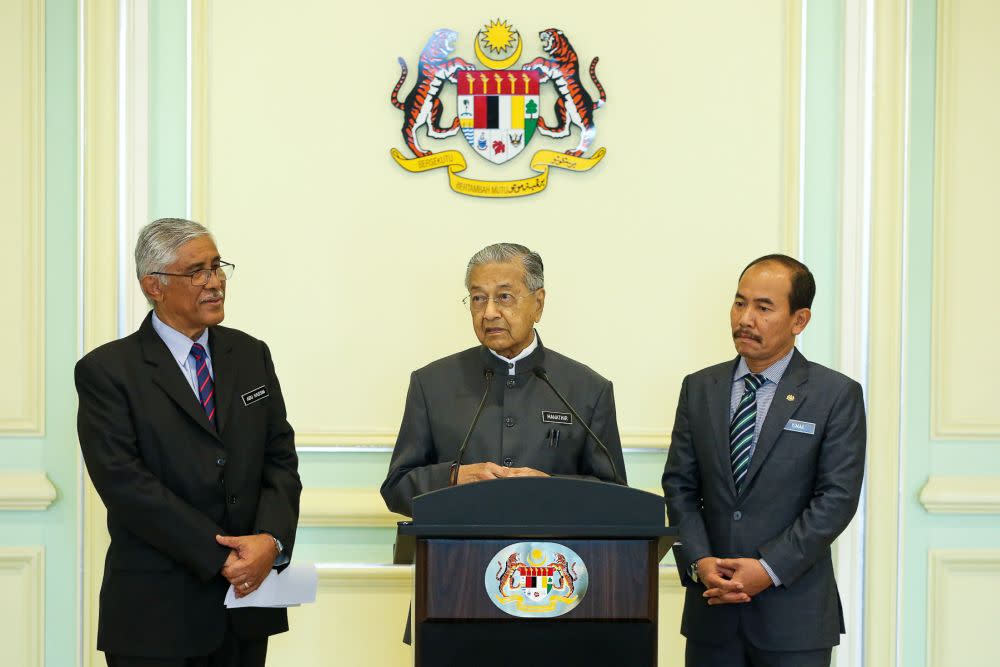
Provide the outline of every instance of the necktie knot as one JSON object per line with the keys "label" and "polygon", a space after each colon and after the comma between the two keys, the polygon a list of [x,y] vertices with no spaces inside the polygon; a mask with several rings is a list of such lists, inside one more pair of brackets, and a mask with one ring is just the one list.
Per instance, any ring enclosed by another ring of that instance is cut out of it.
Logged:
{"label": "necktie knot", "polygon": [[200,362],[204,359],[206,355],[206,351],[202,345],[198,343],[194,343],[191,348],[190,354],[194,357],[196,361]]}
{"label": "necktie knot", "polygon": [[744,376],[745,387],[745,391],[754,393],[766,382],[766,378],[763,375],[750,373]]}

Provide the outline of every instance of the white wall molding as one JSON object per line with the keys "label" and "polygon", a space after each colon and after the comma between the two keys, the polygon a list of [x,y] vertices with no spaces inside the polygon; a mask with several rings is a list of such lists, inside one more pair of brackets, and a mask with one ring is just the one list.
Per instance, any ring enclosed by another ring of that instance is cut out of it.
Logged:
{"label": "white wall molding", "polygon": [[0,644],[3,654],[3,663],[20,667],[41,667],[45,664],[44,655],[44,552],[41,546],[26,547],[0,547],[0,617],[5,621],[0,627]]}
{"label": "white wall molding", "polygon": [[1000,514],[1000,476],[931,476],[921,490],[919,499],[928,512],[952,514]]}
{"label": "white wall molding", "polygon": [[930,550],[928,556],[927,649],[927,667],[950,667],[957,664],[966,667],[985,667],[1000,664],[1000,645],[988,640],[994,630],[995,611],[989,596],[982,595],[983,591],[997,590],[1000,585],[1000,550]]}
{"label": "white wall molding", "polygon": [[299,525],[311,527],[395,527],[397,522],[407,518],[391,512],[387,509],[378,489],[348,488],[305,488],[301,495]]}
{"label": "white wall molding", "polygon": [[27,472],[0,472],[0,510],[46,510],[57,497],[57,492],[55,487],[44,472],[35,471]]}
{"label": "white wall molding", "polygon": [[879,92],[874,101],[872,121],[871,235],[871,293],[880,295],[877,306],[869,306],[869,349],[880,351],[870,358],[868,373],[869,457],[866,483],[868,488],[893,490],[866,505],[865,562],[864,648],[865,664],[892,667],[902,664],[900,656],[899,591],[902,553],[900,549],[901,505],[897,491],[903,481],[901,472],[902,446],[900,419],[903,384],[905,260],[906,205],[908,196],[909,6],[908,0],[886,0],[873,4],[874,54],[873,88]]}
{"label": "white wall molding", "polygon": [[6,383],[0,390],[0,435],[37,436],[44,434],[45,248],[45,99],[45,35],[44,2],[21,0],[9,3],[0,32],[0,54],[20,75],[17,80],[4,79],[6,90],[5,108],[0,113],[0,143],[4,147],[0,157],[3,172],[8,175],[0,186],[0,193],[5,203],[4,249],[0,249],[0,276],[6,287],[0,300],[5,312],[5,323],[0,340],[6,349],[15,351],[5,364]]}

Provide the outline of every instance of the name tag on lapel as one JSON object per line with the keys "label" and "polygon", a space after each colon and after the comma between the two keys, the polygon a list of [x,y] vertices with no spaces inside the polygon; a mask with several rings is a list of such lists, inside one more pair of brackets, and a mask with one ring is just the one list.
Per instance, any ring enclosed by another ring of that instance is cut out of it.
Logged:
{"label": "name tag on lapel", "polygon": [[784,430],[808,434],[815,434],[816,427],[815,423],[808,422],[791,419],[784,425]]}
{"label": "name tag on lapel", "polygon": [[543,423],[572,424],[572,417],[570,413],[566,413],[549,411],[543,411],[541,413]]}
{"label": "name tag on lapel", "polygon": [[261,386],[245,393],[241,396],[244,406],[248,406],[266,398],[269,396],[266,386]]}

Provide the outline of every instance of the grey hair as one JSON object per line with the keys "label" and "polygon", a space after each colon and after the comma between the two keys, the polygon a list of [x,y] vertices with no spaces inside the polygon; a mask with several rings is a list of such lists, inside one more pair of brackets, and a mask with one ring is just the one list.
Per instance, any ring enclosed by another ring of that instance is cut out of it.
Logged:
{"label": "grey hair", "polygon": [[542,260],[539,254],[522,245],[511,243],[496,243],[483,248],[472,256],[468,262],[465,280],[466,289],[470,289],[471,273],[475,267],[483,264],[512,262],[519,259],[522,263],[525,270],[524,283],[529,291],[534,291],[544,287],[544,268]]}
{"label": "grey hair", "polygon": [[[179,248],[189,241],[205,236],[211,236],[209,230],[197,222],[178,218],[162,218],[147,224],[140,232],[134,252],[137,278],[141,281],[143,277],[163,270],[175,261]],[[163,283],[167,283],[167,276],[158,276]]]}

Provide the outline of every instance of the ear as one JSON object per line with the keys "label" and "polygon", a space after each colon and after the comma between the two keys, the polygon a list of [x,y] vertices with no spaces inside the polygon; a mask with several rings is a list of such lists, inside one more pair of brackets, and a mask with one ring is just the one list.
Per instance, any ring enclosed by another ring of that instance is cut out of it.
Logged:
{"label": "ear", "polygon": [[801,308],[792,315],[792,333],[797,336],[805,329],[811,318],[811,310],[808,308]]}
{"label": "ear", "polygon": [[141,288],[147,298],[155,303],[161,303],[164,297],[163,290],[163,284],[157,276],[149,275],[145,275],[140,281]]}
{"label": "ear", "polygon": [[545,288],[541,288],[535,292],[536,302],[536,309],[534,321],[538,323],[541,319],[544,307],[545,295]]}

